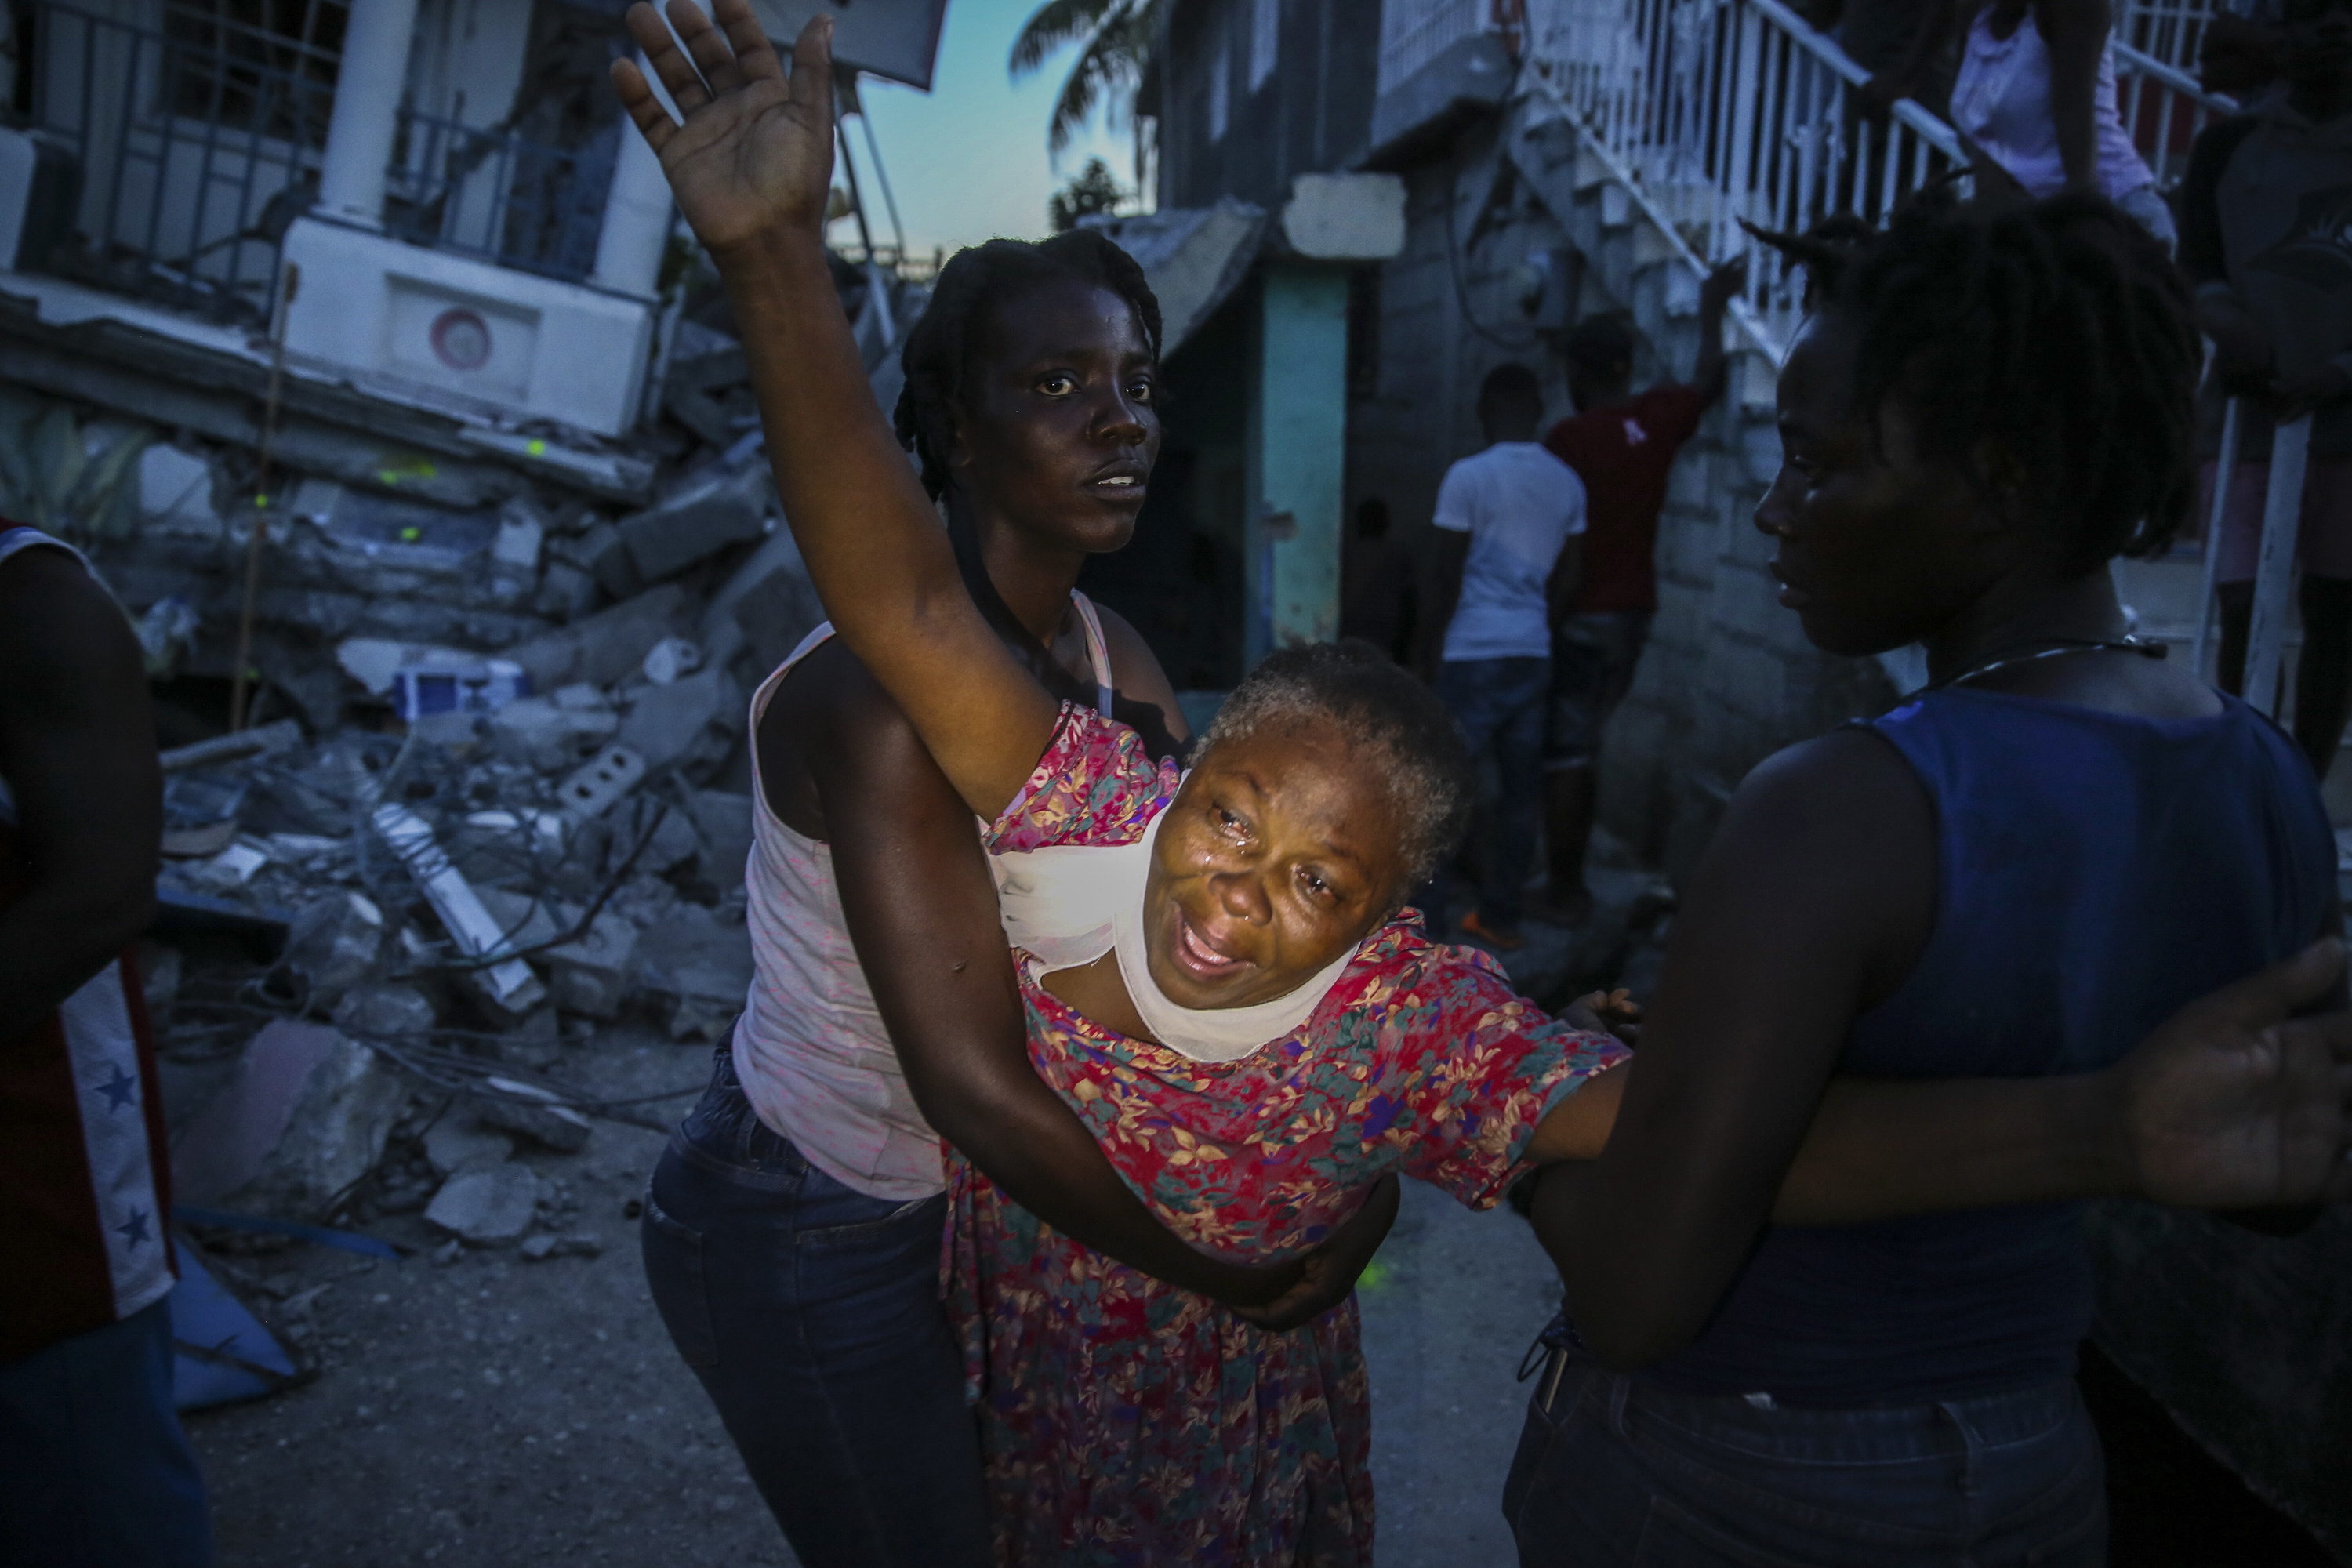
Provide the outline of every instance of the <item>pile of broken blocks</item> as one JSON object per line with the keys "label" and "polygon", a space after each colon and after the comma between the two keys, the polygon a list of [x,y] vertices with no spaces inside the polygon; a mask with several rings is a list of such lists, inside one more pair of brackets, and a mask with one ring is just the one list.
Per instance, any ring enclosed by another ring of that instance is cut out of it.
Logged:
{"label": "pile of broken blocks", "polygon": [[[681,1107],[602,1107],[568,1079],[565,1060],[600,1025],[628,1016],[688,1042],[722,1038],[751,978],[741,884],[752,829],[745,713],[750,690],[823,616],[779,509],[756,435],[694,447],[628,501],[384,453],[373,484],[291,473],[257,499],[253,453],[0,386],[0,501],[82,546],[141,629],[163,727],[201,737],[168,752],[159,921],[142,953],[163,1059],[183,1204],[315,1226],[420,1211],[457,1246],[520,1245],[535,1258],[591,1246],[561,1231],[562,1197],[505,1152],[516,1140],[576,1152],[601,1114],[647,1123]],[[250,727],[216,735],[257,528]]]}

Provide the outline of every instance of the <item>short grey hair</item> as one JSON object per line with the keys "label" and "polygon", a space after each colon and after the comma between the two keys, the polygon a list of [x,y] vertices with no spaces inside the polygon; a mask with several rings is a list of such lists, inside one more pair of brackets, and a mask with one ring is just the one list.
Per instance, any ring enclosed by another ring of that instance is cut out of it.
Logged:
{"label": "short grey hair", "polygon": [[1220,744],[1249,736],[1264,727],[1309,720],[1334,725],[1363,765],[1382,785],[1402,823],[1402,884],[1391,895],[1400,904],[1426,881],[1459,844],[1467,826],[1475,788],[1475,773],[1452,717],[1428,688],[1367,642],[1350,640],[1282,647],[1263,659],[1231,694],[1208,728],[1200,754],[1204,758]]}

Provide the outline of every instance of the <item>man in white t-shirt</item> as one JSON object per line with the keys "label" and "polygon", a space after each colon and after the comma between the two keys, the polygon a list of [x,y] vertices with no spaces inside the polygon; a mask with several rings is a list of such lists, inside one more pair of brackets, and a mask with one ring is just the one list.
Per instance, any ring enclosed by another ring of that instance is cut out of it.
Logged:
{"label": "man in white t-shirt", "polygon": [[1488,447],[1452,466],[1441,485],[1433,521],[1440,533],[1428,629],[1442,629],[1442,643],[1425,644],[1421,662],[1455,718],[1475,759],[1493,754],[1500,775],[1492,825],[1480,825],[1485,846],[1474,907],[1459,922],[1464,934],[1505,949],[1518,947],[1524,886],[1532,868],[1538,818],[1552,620],[1576,592],[1585,512],[1584,487],[1573,471],[1538,442],[1543,410],[1539,382],[1528,366],[1506,363],[1488,374],[1477,407]]}

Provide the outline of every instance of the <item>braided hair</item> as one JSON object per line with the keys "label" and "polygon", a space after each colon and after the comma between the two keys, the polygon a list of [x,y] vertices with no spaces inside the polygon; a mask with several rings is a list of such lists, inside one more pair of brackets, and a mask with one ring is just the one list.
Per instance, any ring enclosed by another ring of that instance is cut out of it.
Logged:
{"label": "braided hair", "polygon": [[1158,301],[1139,263],[1107,236],[1095,229],[1077,228],[1035,243],[999,238],[959,251],[940,271],[929,302],[908,334],[900,355],[905,382],[895,410],[894,426],[900,443],[918,457],[925,489],[937,500],[950,482],[946,458],[952,440],[952,412],[963,398],[976,322],[986,310],[1046,284],[1074,281],[1107,289],[1123,298],[1134,310],[1155,359],[1161,346],[1161,320]]}
{"label": "braided hair", "polygon": [[2032,203],[1962,204],[1931,192],[1895,214],[1884,233],[1843,228],[1801,236],[1759,236],[1808,269],[1810,300],[1859,327],[1855,405],[1875,411],[1895,395],[1916,416],[1924,456],[1948,461],[1984,489],[1975,453],[1988,437],[2018,463],[2042,515],[2057,531],[2061,571],[2085,576],[2116,556],[2158,553],[2185,521],[2195,494],[2193,401],[2203,358],[2187,282],[2158,241],[2101,195],[2073,193]]}

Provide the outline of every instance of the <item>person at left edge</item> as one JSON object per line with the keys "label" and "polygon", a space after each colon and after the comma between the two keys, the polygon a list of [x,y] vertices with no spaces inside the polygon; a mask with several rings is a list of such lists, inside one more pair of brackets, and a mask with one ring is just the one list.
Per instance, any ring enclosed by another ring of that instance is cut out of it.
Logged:
{"label": "person at left edge", "polygon": [[128,947],[152,910],[161,829],[161,784],[140,649],[123,614],[76,552],[39,531],[0,523],[0,1252],[12,1274],[0,1300],[0,1558],[13,1568],[201,1568],[212,1560],[205,1490],[173,1407],[168,1296],[176,1278],[168,1233],[168,1165],[152,1037]]}

